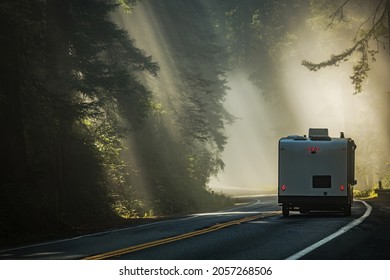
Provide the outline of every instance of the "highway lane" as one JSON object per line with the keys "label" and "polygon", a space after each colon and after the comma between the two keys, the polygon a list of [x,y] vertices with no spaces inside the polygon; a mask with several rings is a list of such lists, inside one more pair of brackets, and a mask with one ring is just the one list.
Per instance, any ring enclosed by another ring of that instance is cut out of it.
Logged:
{"label": "highway lane", "polygon": [[[363,215],[366,210],[365,206],[359,202],[354,203],[352,214],[349,218],[339,213],[326,213],[322,212],[305,214],[294,212],[287,218],[282,217],[275,196],[253,197],[249,203],[235,207],[226,211],[221,211],[213,213],[202,213],[190,215],[184,217],[131,227],[123,229],[114,230],[47,243],[4,251],[0,251],[0,258],[5,259],[80,259],[96,255],[103,259],[110,257],[116,259],[278,259],[284,259],[328,236],[347,224]],[[147,249],[139,250],[133,250],[134,246],[151,243]],[[99,255],[115,251],[126,248],[131,248],[112,255]],[[175,241],[161,242],[174,237]]]}
{"label": "highway lane", "polygon": [[272,216],[240,224],[236,226],[227,228],[223,230],[210,233],[205,236],[201,236],[155,247],[121,256],[115,259],[211,259],[260,259],[283,260],[305,248],[325,238],[364,214],[366,208],[361,202],[354,202],[353,213],[351,217],[346,217],[341,213],[320,212],[301,215],[297,212],[292,212],[289,218],[285,218],[280,215]]}

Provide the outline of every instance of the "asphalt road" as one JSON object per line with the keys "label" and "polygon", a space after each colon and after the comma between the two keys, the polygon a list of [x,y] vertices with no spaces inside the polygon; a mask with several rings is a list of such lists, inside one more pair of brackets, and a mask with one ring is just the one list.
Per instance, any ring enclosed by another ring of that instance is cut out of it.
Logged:
{"label": "asphalt road", "polygon": [[[286,218],[282,216],[275,196],[259,196],[252,198],[245,203],[228,210],[212,213],[203,213],[121,229],[107,231],[73,238],[0,251],[0,259],[115,259],[166,260],[249,259],[283,260],[303,252],[297,259],[390,259],[390,202],[377,199],[371,200],[367,203],[372,206],[372,210],[364,220],[360,217],[369,212],[367,207],[363,202],[355,201],[352,210],[352,215],[348,218],[341,213],[319,212],[304,214],[293,212]],[[312,250],[306,250],[314,244],[318,245]],[[356,227],[350,224],[357,223]]]}

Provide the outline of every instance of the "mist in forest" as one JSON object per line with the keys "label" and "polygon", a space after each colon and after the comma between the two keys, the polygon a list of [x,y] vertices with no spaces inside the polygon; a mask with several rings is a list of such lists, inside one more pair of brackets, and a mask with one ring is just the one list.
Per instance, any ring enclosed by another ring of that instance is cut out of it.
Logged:
{"label": "mist in forest", "polygon": [[286,65],[286,74],[284,82],[287,89],[284,97],[287,102],[267,101],[261,96],[260,91],[250,82],[245,74],[239,73],[231,73],[229,80],[231,89],[224,106],[237,118],[233,125],[227,128],[228,143],[223,154],[223,159],[226,165],[224,171],[209,184],[218,190],[236,194],[251,193],[275,193],[277,182],[278,140],[282,137],[290,135],[307,135],[309,128],[328,128],[331,137],[340,137],[340,132],[344,132],[346,137],[353,138],[358,146],[356,153],[356,175],[358,182],[357,189],[367,189],[372,187],[383,175],[387,167],[389,155],[386,149],[389,145],[388,109],[390,96],[387,92],[389,81],[384,77],[388,66],[385,61],[378,61],[376,70],[366,85],[367,90],[363,93],[357,95],[353,95],[353,86],[349,83],[347,67],[326,70],[321,72],[311,72],[301,66],[298,58]]}
{"label": "mist in forest", "polygon": [[230,72],[228,78],[230,88],[225,105],[229,112],[236,117],[235,122],[226,128],[226,134],[228,138],[228,142],[223,154],[222,158],[226,165],[223,171],[209,183],[214,189],[229,193],[244,193],[273,192],[276,178],[277,158],[276,153],[278,136],[276,132],[284,118],[279,118],[283,112],[283,108],[278,108],[266,102],[261,94],[261,90],[251,83],[248,79],[247,75],[241,71]]}
{"label": "mist in forest", "polygon": [[[301,65],[302,59],[317,62],[325,60],[335,53],[339,53],[349,47],[352,42],[356,26],[333,30],[325,24],[314,30],[304,18],[291,24],[288,30],[293,36],[290,42],[280,47],[277,51],[279,67],[282,68],[280,78],[273,83],[279,91],[270,98],[249,78],[251,74],[250,66],[233,67],[226,73],[228,89],[224,107],[236,118],[232,124],[225,127],[227,143],[222,154],[224,169],[210,179],[209,185],[211,189],[228,193],[275,193],[277,181],[277,152],[278,140],[282,137],[294,134],[305,135],[310,127],[328,128],[331,137],[339,137],[340,132],[355,140],[358,147],[356,154],[357,159],[356,174],[359,189],[371,188],[386,173],[389,153],[382,148],[389,145],[388,108],[390,104],[388,73],[388,54],[382,51],[371,68],[368,79],[364,83],[363,92],[355,94],[349,77],[356,57],[338,67],[332,67],[313,72]],[[156,80],[148,80],[149,87],[156,93],[156,99],[166,107],[171,106],[176,110],[180,110],[175,102],[180,98],[180,76],[177,65],[183,62],[175,60],[175,54],[166,38],[167,30],[163,30],[159,21],[164,16],[156,17],[147,1],[138,5],[130,16],[123,13],[120,20],[136,41],[138,46],[152,56],[161,66],[161,76]],[[173,138],[176,134],[175,127],[167,123]],[[254,53],[253,56],[265,56],[265,53]],[[216,9],[218,5],[207,4]],[[298,16],[291,13],[291,19]],[[135,23],[138,28],[131,28]],[[291,22],[287,17],[286,22]]]}
{"label": "mist in forest", "polygon": [[[315,32],[307,25],[307,21],[302,21],[299,25],[291,26],[289,31],[296,36],[293,42],[280,50],[282,74],[278,87],[282,89],[276,98],[268,100],[262,95],[262,91],[249,80],[246,69],[232,71],[229,76],[230,89],[225,106],[237,119],[233,125],[227,128],[229,140],[224,152],[223,159],[226,165],[224,171],[211,181],[210,185],[216,189],[236,194],[251,193],[276,193],[277,185],[277,154],[278,140],[282,137],[290,135],[307,135],[309,128],[328,128],[331,137],[339,137],[341,132],[355,141],[358,147],[356,153],[356,177],[358,182],[357,189],[370,189],[389,171],[389,160],[390,128],[388,124],[390,100],[390,83],[388,78],[390,57],[386,51],[380,52],[376,61],[372,64],[368,79],[364,83],[363,92],[355,94],[350,78],[353,63],[357,60],[356,56],[338,67],[328,68],[313,72],[302,66],[301,61],[306,59],[316,62],[326,60],[333,54],[341,52],[351,45],[355,30],[350,26],[344,31],[334,31],[324,24],[322,33]],[[340,40],[340,33],[344,35],[344,40]]]}

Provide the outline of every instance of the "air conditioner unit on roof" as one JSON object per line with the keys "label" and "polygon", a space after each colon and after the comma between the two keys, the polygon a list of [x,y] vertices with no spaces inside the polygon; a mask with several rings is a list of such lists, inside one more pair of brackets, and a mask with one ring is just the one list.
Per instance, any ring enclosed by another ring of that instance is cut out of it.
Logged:
{"label": "air conditioner unit on roof", "polygon": [[309,135],[310,139],[312,137],[329,137],[328,130],[327,128],[309,128]]}

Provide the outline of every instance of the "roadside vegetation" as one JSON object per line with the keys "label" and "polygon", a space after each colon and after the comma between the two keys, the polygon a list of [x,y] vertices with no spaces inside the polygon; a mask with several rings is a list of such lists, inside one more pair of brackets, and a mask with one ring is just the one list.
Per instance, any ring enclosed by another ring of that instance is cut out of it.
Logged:
{"label": "roadside vegetation", "polygon": [[362,190],[354,189],[354,197],[357,198],[362,199],[366,199],[375,198],[379,196],[378,191],[380,192],[381,190],[385,192],[389,192],[390,194],[390,173],[386,173],[386,174],[379,183],[379,180],[376,184],[375,183],[371,189]]}
{"label": "roadside vegetation", "polygon": [[378,195],[375,191],[375,189],[361,190],[354,189],[353,192],[353,194],[354,198],[363,199],[368,199],[378,197]]}

